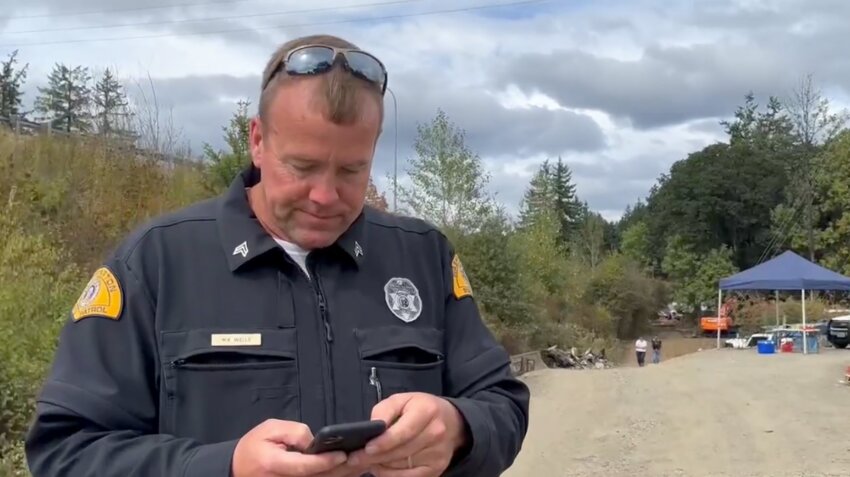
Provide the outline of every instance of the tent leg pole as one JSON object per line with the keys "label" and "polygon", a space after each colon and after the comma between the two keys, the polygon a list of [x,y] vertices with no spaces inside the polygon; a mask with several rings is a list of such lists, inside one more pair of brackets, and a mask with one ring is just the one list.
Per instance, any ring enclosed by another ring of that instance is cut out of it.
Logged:
{"label": "tent leg pole", "polygon": [[807,344],[806,321],[806,297],[805,288],[802,291],[802,317],[803,327],[802,331],[803,343],[803,355],[807,354]]}
{"label": "tent leg pole", "polygon": [[720,350],[720,332],[722,308],[722,289],[718,289],[718,299],[717,316],[716,329],[717,333],[716,340],[716,348]]}
{"label": "tent leg pole", "polygon": [[780,323],[779,322],[779,294],[777,289],[775,292],[775,312],[776,326],[778,327]]}

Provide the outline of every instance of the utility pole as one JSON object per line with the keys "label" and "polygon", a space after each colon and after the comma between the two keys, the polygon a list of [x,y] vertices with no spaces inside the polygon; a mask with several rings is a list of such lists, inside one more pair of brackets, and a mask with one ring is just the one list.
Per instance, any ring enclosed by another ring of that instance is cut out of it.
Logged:
{"label": "utility pole", "polygon": [[394,93],[388,86],[387,90],[391,95],[393,100],[394,110],[394,162],[393,185],[393,213],[397,212],[398,208],[397,204],[398,186],[397,179],[398,181],[398,112],[396,95]]}

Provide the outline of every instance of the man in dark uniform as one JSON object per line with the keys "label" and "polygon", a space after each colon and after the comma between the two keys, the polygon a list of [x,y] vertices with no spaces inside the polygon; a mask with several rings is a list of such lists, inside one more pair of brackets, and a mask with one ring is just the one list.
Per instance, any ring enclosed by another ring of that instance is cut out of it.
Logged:
{"label": "man in dark uniform", "polygon": [[[93,276],[76,303],[61,334],[55,362],[38,398],[37,412],[25,445],[33,476],[158,476],[213,477],[296,476],[348,477],[370,472],[379,477],[497,476],[513,463],[527,431],[529,391],[511,374],[508,355],[483,324],[459,257],[443,234],[423,221],[393,216],[363,207],[373,156],[382,123],[386,74],[379,60],[336,37],[318,36],[293,40],[275,52],[264,73],[258,116],[251,121],[251,163],[224,195],[157,218],[132,233]],[[302,455],[315,432],[324,425],[370,419],[386,420],[390,428],[365,449],[352,454]]]}

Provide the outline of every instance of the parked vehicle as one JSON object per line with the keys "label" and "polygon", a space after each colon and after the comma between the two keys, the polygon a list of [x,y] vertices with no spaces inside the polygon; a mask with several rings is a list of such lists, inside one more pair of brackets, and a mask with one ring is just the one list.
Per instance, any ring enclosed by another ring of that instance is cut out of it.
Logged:
{"label": "parked vehicle", "polygon": [[755,333],[745,338],[738,337],[725,340],[725,347],[729,347],[737,349],[753,348],[757,346],[760,341],[769,341],[773,340],[773,335],[769,333]]}
{"label": "parked vehicle", "polygon": [[835,317],[829,320],[826,331],[826,338],[831,344],[837,348],[844,349],[850,344],[850,315],[841,316]]}

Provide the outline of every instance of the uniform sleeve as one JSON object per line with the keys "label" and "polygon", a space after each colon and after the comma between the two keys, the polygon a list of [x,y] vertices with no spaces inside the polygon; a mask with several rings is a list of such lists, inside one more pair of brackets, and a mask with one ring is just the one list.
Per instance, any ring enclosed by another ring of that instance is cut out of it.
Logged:
{"label": "uniform sleeve", "polygon": [[447,389],[446,397],[460,412],[465,419],[470,443],[456,455],[445,475],[455,477],[474,475],[481,477],[497,477],[512,465],[520,450],[527,431],[530,394],[526,385],[514,377],[510,367],[510,357],[484,324],[472,294],[472,290],[459,258],[450,247],[445,259],[447,286],[445,319],[447,355],[446,377]]}
{"label": "uniform sleeve", "polygon": [[126,477],[142,476],[229,477],[235,441],[206,445],[187,439],[158,434],[158,370],[157,343],[154,324],[154,301],[135,273],[120,260],[112,259],[96,272],[81,294],[60,334],[53,365],[37,399],[35,415],[26,439],[26,456],[33,477],[73,476]]}

